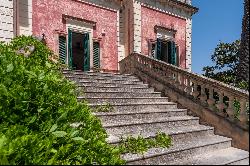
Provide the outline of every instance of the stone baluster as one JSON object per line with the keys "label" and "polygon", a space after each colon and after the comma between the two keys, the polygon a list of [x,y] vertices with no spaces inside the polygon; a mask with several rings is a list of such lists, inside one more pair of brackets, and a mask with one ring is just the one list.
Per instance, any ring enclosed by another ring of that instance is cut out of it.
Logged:
{"label": "stone baluster", "polygon": [[179,83],[180,85],[179,80],[179,73],[175,71],[174,74],[175,74],[174,81],[174,86],[177,88],[179,88]]}
{"label": "stone baluster", "polygon": [[206,86],[201,84],[201,91],[200,100],[204,103],[206,103],[207,97],[206,93],[205,92],[205,88]]}
{"label": "stone baluster", "polygon": [[192,94],[193,97],[194,95],[194,98],[197,98],[199,94],[199,91],[197,90],[198,86],[198,83],[195,81],[193,81],[194,86]]}
{"label": "stone baluster", "polygon": [[167,66],[165,66],[163,70],[164,74],[164,82],[169,83],[170,79],[169,81],[169,75]]}
{"label": "stone baluster", "polygon": [[187,76],[183,73],[182,75],[181,82],[182,82],[181,89],[183,91],[185,91],[187,86],[186,84],[187,80]]}
{"label": "stone baluster", "polygon": [[177,79],[178,83],[178,87],[176,87],[180,90],[184,90],[182,88],[183,81],[183,77],[182,73],[178,73],[178,78]]}
{"label": "stone baluster", "polygon": [[165,67],[164,65],[161,65],[161,72],[162,78],[165,78],[166,75],[165,70],[166,72]]}
{"label": "stone baluster", "polygon": [[210,109],[214,109],[214,106],[215,102],[214,95],[213,96],[214,92],[212,87],[209,87],[209,99],[207,101],[208,104]]}
{"label": "stone baluster", "polygon": [[151,72],[152,70],[152,61],[150,59],[148,62],[148,71]]}
{"label": "stone baluster", "polygon": [[246,123],[248,121],[249,117],[247,114],[246,109],[246,101],[247,103],[246,99],[241,99],[240,102],[240,114],[239,118],[242,123]]}
{"label": "stone baluster", "polygon": [[174,84],[175,80],[173,71],[170,69],[169,72],[169,80],[171,84]]}
{"label": "stone baluster", "polygon": [[228,103],[228,107],[226,111],[227,111],[227,113],[230,118],[234,118],[234,97],[232,95],[228,94],[227,96],[229,99]]}
{"label": "stone baluster", "polygon": [[188,75],[187,80],[185,92],[188,94],[191,94],[192,90],[191,84],[191,80],[189,76]]}
{"label": "stone baluster", "polygon": [[225,107],[225,103],[224,105],[223,99],[224,95],[223,97],[223,92],[218,92],[219,97],[219,101],[216,105],[216,106],[220,111],[224,111],[223,110]]}

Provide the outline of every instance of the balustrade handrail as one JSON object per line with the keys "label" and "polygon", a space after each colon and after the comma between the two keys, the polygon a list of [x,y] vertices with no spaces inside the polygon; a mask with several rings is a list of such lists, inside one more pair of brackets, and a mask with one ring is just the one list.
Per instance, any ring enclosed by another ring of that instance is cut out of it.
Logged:
{"label": "balustrade handrail", "polygon": [[[236,115],[234,105],[235,100],[239,101],[240,105],[240,121],[244,122],[248,121],[247,109],[247,105],[249,98],[249,92],[221,82],[215,80],[210,78],[205,77],[178,67],[155,59],[151,57],[136,53],[132,53],[127,57],[120,62],[120,69],[122,73],[128,72],[132,74],[138,70],[145,72],[149,75],[158,77],[166,83],[170,84],[175,87],[179,90],[193,96],[197,99],[201,100],[202,102],[208,104],[212,108],[216,107],[218,109],[223,112],[226,108],[228,116],[232,118]],[[228,97],[228,106],[226,107],[224,103],[224,96]],[[216,93],[219,97],[219,101],[215,102],[214,93]],[[209,97],[207,96],[205,88],[209,91]],[[198,85],[201,87],[200,91],[198,91]]]}
{"label": "balustrade handrail", "polygon": [[[131,54],[127,57],[125,58],[131,59],[131,57],[136,56],[142,57],[142,58],[154,61],[156,63],[158,63],[162,65],[164,64],[164,65],[173,70],[178,72],[185,73],[185,75],[193,77],[195,80],[203,82],[205,81],[206,83],[204,84],[208,84],[212,87],[217,88],[219,87],[224,89],[226,90],[230,90],[232,94],[233,93],[238,96],[249,98],[249,92],[245,90],[232,86],[216,80],[206,77],[202,75],[197,74],[193,72],[188,71],[184,69],[173,65],[159,60],[155,59],[151,57],[136,53],[132,53],[134,54]],[[137,63],[139,62],[135,60],[134,62],[138,62]]]}

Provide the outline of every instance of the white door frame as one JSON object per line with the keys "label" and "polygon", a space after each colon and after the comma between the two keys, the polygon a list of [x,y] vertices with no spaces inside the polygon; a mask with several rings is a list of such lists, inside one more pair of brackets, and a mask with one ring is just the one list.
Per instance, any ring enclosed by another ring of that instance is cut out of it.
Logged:
{"label": "white door frame", "polygon": [[[89,33],[90,35],[90,71],[93,67],[93,24],[88,23],[81,21],[79,21],[71,19],[66,19],[66,23],[67,33],[68,34],[68,31],[69,29],[73,31],[71,32],[82,33],[82,34],[85,33]],[[69,64],[68,46],[69,43],[68,42],[68,35],[66,37],[67,49],[66,64]]]}

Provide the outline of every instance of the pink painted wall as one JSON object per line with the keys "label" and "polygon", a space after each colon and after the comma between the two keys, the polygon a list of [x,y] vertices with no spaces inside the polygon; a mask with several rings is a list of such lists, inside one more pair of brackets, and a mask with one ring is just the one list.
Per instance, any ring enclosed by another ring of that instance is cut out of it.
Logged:
{"label": "pink painted wall", "polygon": [[156,31],[155,33],[154,26],[156,25],[171,28],[171,24],[175,25],[174,26],[174,29],[177,30],[175,37],[175,41],[178,45],[180,49],[180,67],[185,68],[186,68],[186,40],[186,23],[185,19],[183,19],[173,16],[169,15],[165,13],[161,12],[142,6],[142,54],[148,55],[148,39],[152,39],[156,40],[157,36]]}
{"label": "pink painted wall", "polygon": [[[66,32],[66,24],[62,17],[63,14],[78,18],[96,22],[96,28],[94,31],[94,38],[102,37],[101,44],[101,64],[103,69],[112,70],[117,70],[118,66],[118,59],[117,36],[117,13],[114,11],[108,10],[90,5],[86,4],[86,3],[69,0],[33,0],[33,34],[39,36],[40,36],[44,33],[46,37],[46,41],[48,45],[52,50],[57,50],[58,44],[54,37],[55,33],[55,30],[63,31]],[[104,28],[106,32],[106,36],[102,36],[101,33]]]}

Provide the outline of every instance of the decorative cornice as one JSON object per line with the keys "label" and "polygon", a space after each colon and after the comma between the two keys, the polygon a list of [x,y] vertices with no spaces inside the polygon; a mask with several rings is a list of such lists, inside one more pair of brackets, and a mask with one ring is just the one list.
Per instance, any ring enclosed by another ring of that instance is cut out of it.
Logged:
{"label": "decorative cornice", "polygon": [[155,32],[159,29],[165,30],[166,31],[173,32],[175,35],[176,33],[178,31],[173,28],[169,28],[164,26],[155,25],[154,28]]}
{"label": "decorative cornice", "polygon": [[173,5],[176,5],[180,7],[183,7],[187,10],[192,13],[192,15],[198,12],[199,10],[199,8],[193,6],[186,3],[182,2],[178,0],[165,0],[168,2]]}
{"label": "decorative cornice", "polygon": [[111,8],[107,6],[103,6],[103,5],[90,2],[88,2],[85,0],[71,0],[73,1],[80,2],[78,3],[83,3],[93,6],[107,10],[114,12],[117,12],[117,10],[120,10],[120,4],[113,8]]}
{"label": "decorative cornice", "polygon": [[[191,18],[192,15],[198,11],[198,8],[192,6],[188,4],[181,2],[177,0],[135,0],[138,2],[144,7],[154,10],[172,15],[179,18],[186,19]],[[156,3],[157,1],[159,6],[159,3],[162,7],[157,6],[157,3]],[[179,9],[183,12],[177,12],[177,11]]]}
{"label": "decorative cornice", "polygon": [[62,36],[66,36],[67,34],[67,32],[63,30],[56,29],[55,31],[54,29],[54,33]]}
{"label": "decorative cornice", "polygon": [[78,21],[84,22],[93,26],[94,28],[96,26],[96,22],[88,20],[82,18],[74,17],[69,15],[63,14],[62,17],[63,20],[67,20],[68,19]]}

